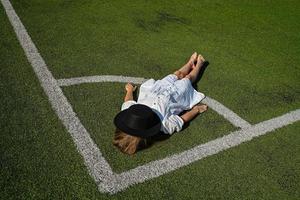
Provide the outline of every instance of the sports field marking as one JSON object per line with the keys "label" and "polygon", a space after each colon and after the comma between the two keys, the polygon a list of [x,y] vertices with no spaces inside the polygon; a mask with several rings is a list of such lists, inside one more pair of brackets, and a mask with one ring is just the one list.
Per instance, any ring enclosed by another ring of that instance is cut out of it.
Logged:
{"label": "sports field marking", "polygon": [[[135,84],[141,84],[147,80],[147,79],[143,78],[131,77],[126,76],[104,75],[99,75],[97,76],[89,76],[79,77],[64,79],[58,79],[57,81],[60,87],[61,86],[68,86],[81,84],[86,83],[108,82],[115,82],[124,83],[131,82]],[[202,101],[202,102],[207,104],[210,108],[214,110],[219,114],[221,115],[231,123],[235,126],[241,128],[246,128],[251,126],[251,124],[237,115],[237,114],[232,111],[219,102],[211,98],[207,97]]]}
{"label": "sports field marking", "polygon": [[132,77],[124,76],[106,75],[101,75],[96,76],[89,76],[79,77],[64,79],[58,79],[57,81],[60,87],[61,86],[68,86],[81,84],[85,83],[89,83],[108,82],[113,82],[126,83],[131,82],[137,84],[141,84],[147,80],[148,79],[142,78]]}
{"label": "sports field marking", "polygon": [[206,97],[202,102],[207,104],[208,106],[226,119],[232,124],[237,127],[244,128],[250,127],[251,125],[250,123],[243,119],[231,110],[229,109],[219,102],[209,97]]}
{"label": "sports field marking", "polygon": [[[0,0],[13,27],[18,39],[42,86],[49,99],[51,105],[54,110],[64,125],[71,135],[74,142],[79,152],[84,157],[84,162],[88,169],[89,173],[94,179],[98,187],[101,192],[107,192],[113,194],[122,190],[134,184],[141,183],[145,181],[162,175],[201,159],[238,145],[244,142],[249,141],[254,138],[265,134],[282,127],[300,120],[300,109],[293,111],[281,116],[251,126],[246,121],[239,125],[244,128],[240,130],[232,132],[228,135],[197,146],[189,150],[158,160],[149,163],[119,174],[114,173],[87,131],[81,123],[79,119],[64,95],[57,80],[52,75],[47,66],[27,32],[12,6],[9,0]],[[208,98],[206,101],[210,102],[217,103],[216,111],[221,113],[231,115],[236,114],[217,101],[215,102]],[[230,120],[234,121],[242,119],[236,115]],[[107,81],[113,82],[112,76],[106,76]],[[140,81],[140,78],[132,80]],[[82,78],[77,79],[82,81]],[[214,106],[208,105],[212,108]]]}
{"label": "sports field marking", "polygon": [[300,109],[299,109],[269,120],[259,123],[247,128],[232,132],[228,135],[222,137],[197,146],[189,150],[187,150],[178,154],[172,155],[163,159],[154,161],[149,163],[142,166],[139,166],[126,172],[119,174],[115,174],[115,179],[107,183],[100,183],[100,189],[104,189],[108,190],[114,188],[108,192],[115,193],[123,190],[133,184],[141,183],[149,179],[155,178],[167,173],[170,172],[204,158],[218,153],[227,149],[240,145],[241,143],[249,141],[256,137],[260,136],[297,121],[300,120]]}
{"label": "sports field marking", "polygon": [[111,168],[94,142],[76,115],[67,99],[64,95],[56,80],[48,69],[47,65],[39,53],[21,21],[12,6],[9,0],[1,0],[1,2],[13,27],[19,41],[26,55],[28,60],[31,64],[35,73],[39,80],[41,85],[48,97],[52,107],[72,137],[79,152],[83,157],[90,174],[94,179],[98,183],[104,179],[108,179],[113,173]]}

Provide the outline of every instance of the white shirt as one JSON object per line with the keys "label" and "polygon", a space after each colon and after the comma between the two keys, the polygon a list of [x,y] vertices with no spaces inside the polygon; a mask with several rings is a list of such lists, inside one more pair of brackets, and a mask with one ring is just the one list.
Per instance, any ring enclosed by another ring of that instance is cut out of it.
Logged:
{"label": "white shirt", "polygon": [[171,134],[175,132],[178,132],[182,129],[184,122],[180,116],[178,116],[182,111],[190,109],[204,98],[205,98],[204,94],[198,92],[193,88],[189,79],[185,79],[177,80],[176,75],[169,75],[161,80],[150,79],[141,85],[137,102],[132,100],[124,102],[120,110],[126,109],[135,104],[141,104],[146,105],[152,109],[160,118],[162,123],[161,129],[164,133]]}

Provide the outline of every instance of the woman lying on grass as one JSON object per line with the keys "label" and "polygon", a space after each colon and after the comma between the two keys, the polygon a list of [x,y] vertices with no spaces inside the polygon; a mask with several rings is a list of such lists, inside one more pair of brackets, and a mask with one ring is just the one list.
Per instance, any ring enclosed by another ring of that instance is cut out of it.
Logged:
{"label": "woman lying on grass", "polygon": [[[196,91],[192,85],[196,80],[201,68],[205,61],[203,57],[194,53],[190,58],[190,60],[181,68],[172,74],[165,77],[161,80],[156,81],[153,79],[148,80],[141,85],[137,102],[133,100],[133,93],[137,88],[128,82],[125,88],[127,92],[121,110],[114,119],[114,123],[117,127],[115,133],[113,144],[119,148],[124,153],[129,154],[133,154],[138,150],[147,147],[147,142],[151,137],[160,133],[161,131],[167,134],[178,132],[182,129],[183,125],[191,120],[197,115],[206,111],[208,106],[204,104],[199,105],[198,103],[205,97],[202,93]],[[186,110],[190,110],[181,115],[179,114]]]}

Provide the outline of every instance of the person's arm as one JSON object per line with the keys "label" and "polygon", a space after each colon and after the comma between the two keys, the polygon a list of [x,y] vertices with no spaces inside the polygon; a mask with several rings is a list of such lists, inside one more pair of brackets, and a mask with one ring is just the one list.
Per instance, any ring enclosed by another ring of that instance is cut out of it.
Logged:
{"label": "person's arm", "polygon": [[190,121],[197,115],[200,113],[202,113],[206,111],[207,109],[207,105],[203,105],[205,104],[201,105],[197,105],[195,106],[189,111],[180,116],[184,122],[185,123],[189,122]]}
{"label": "person's arm", "polygon": [[136,90],[137,86],[133,86],[133,84],[129,83],[128,82],[125,86],[126,94],[124,98],[124,102],[128,101],[133,100],[133,92]]}

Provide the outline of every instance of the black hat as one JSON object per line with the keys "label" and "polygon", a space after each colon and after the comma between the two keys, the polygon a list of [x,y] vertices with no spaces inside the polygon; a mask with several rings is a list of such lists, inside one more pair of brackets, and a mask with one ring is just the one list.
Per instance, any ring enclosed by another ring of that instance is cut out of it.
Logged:
{"label": "black hat", "polygon": [[145,105],[139,104],[135,104],[117,114],[115,118],[114,119],[114,123],[118,129],[130,135],[136,136],[144,138],[155,135],[155,134],[159,133],[161,126],[161,122],[159,116],[149,107]]}

